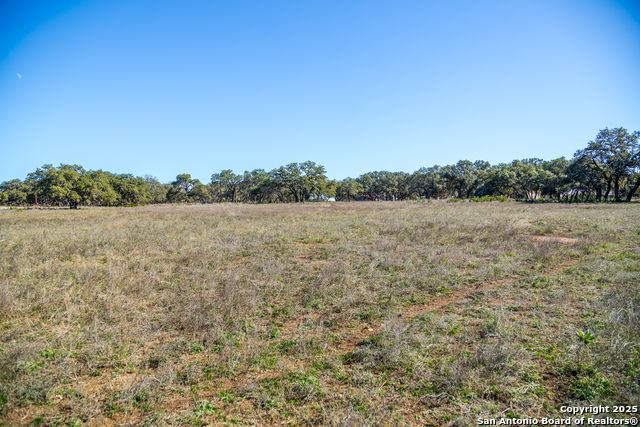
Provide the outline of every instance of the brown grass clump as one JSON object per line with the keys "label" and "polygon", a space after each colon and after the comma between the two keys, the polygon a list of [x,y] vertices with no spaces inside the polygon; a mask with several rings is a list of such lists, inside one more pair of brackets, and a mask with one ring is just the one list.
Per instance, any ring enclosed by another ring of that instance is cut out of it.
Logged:
{"label": "brown grass clump", "polygon": [[640,213],[636,205],[581,205],[497,203],[471,204],[374,202],[285,205],[199,205],[0,212],[0,425],[172,425],[277,424],[344,425],[469,425],[479,418],[558,416],[561,404],[626,404],[638,401],[640,355],[637,233]]}

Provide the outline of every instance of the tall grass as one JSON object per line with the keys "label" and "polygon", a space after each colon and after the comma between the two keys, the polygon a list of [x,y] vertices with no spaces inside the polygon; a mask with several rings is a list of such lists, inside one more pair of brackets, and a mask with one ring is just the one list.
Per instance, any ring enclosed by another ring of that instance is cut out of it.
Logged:
{"label": "tall grass", "polygon": [[[322,203],[291,205],[224,205],[143,206],[126,209],[0,211],[0,419],[9,424],[20,422],[69,423],[109,419],[116,423],[199,424],[210,422],[274,423],[291,422],[332,425],[418,424],[471,419],[477,414],[495,414],[514,404],[524,413],[552,414],[558,401],[582,398],[580,378],[610,381],[598,396],[623,402],[637,395],[637,385],[621,385],[610,379],[617,372],[633,378],[638,343],[634,286],[621,293],[612,291],[638,278],[628,259],[604,259],[596,288],[590,279],[549,278],[545,275],[568,262],[626,250],[639,226],[636,205],[529,205],[513,203],[380,203]],[[620,352],[572,350],[581,313],[609,313],[598,339],[619,343]],[[565,364],[587,356],[599,374],[576,373],[578,379],[544,380],[551,365],[568,376]],[[590,290],[594,306],[575,308],[577,317],[561,317],[567,303],[579,300],[582,288]],[[557,350],[540,349],[544,335],[550,336]],[[435,313],[428,310],[430,303],[452,299]],[[532,240],[533,235],[562,236],[568,240]],[[482,283],[496,283],[486,290],[473,291]],[[627,265],[625,275],[616,274],[617,265]],[[519,389],[528,390],[524,400],[517,397]],[[462,411],[462,402],[474,409]]]}

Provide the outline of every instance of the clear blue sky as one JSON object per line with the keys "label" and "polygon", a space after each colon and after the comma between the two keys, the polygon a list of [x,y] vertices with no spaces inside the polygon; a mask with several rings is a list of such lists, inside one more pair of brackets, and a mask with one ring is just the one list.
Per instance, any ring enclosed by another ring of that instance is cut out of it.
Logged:
{"label": "clear blue sky", "polygon": [[293,162],[311,160],[325,166],[331,179],[340,179],[376,170],[413,172],[421,167],[482,159],[492,164],[530,157],[549,159],[572,156],[606,126],[640,130],[640,6],[637,1],[575,0],[451,0],[431,1],[327,0],[219,1],[111,0],[1,0],[0,9],[0,181],[24,177],[44,164],[70,163],[117,173],[152,174],[165,183],[186,172],[208,184],[212,173],[231,168],[237,173],[258,168],[269,170]]}

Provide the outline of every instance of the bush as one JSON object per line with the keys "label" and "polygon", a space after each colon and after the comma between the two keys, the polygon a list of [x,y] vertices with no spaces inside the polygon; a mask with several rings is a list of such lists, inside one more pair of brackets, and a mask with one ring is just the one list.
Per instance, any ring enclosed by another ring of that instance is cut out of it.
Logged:
{"label": "bush", "polygon": [[479,198],[477,197],[472,198],[473,202],[491,202],[495,201],[504,202],[508,201],[508,198],[504,196],[490,196],[486,195]]}

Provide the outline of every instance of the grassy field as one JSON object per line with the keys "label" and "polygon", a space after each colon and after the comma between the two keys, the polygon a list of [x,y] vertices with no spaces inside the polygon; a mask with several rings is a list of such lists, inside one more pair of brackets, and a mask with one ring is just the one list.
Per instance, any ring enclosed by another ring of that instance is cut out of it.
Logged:
{"label": "grassy field", "polygon": [[[356,202],[264,205],[200,205],[68,210],[0,210],[0,425],[381,425],[477,425],[476,419],[561,417],[561,405],[627,405],[640,403],[640,204],[576,204]],[[629,415],[606,413],[594,417],[624,417]]]}

